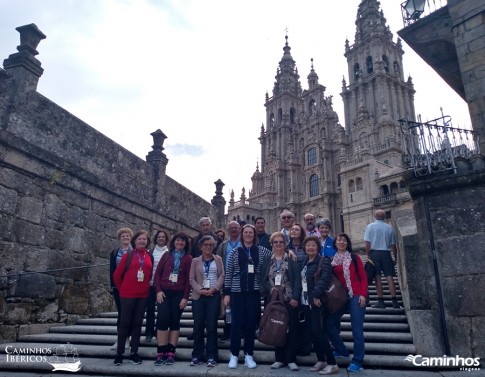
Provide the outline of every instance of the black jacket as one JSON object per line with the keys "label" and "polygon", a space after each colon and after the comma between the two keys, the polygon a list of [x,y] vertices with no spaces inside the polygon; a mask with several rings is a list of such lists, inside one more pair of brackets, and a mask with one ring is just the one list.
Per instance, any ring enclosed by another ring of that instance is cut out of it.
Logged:
{"label": "black jacket", "polygon": [[[292,287],[292,298],[299,302],[301,293],[301,282],[300,269],[298,263],[293,261],[291,258],[288,258],[288,278]],[[271,256],[267,256],[269,257],[264,258],[260,276],[260,288],[261,294],[267,298],[270,296],[271,289],[272,287],[269,278],[269,273],[271,258]]]}

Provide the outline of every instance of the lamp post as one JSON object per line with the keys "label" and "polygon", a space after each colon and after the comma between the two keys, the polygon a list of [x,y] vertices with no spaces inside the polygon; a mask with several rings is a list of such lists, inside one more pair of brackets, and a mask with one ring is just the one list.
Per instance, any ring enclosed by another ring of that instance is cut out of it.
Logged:
{"label": "lamp post", "polygon": [[403,14],[405,14],[405,18],[408,20],[415,20],[419,19],[421,15],[424,11],[426,0],[408,0],[401,4],[402,11],[403,9]]}

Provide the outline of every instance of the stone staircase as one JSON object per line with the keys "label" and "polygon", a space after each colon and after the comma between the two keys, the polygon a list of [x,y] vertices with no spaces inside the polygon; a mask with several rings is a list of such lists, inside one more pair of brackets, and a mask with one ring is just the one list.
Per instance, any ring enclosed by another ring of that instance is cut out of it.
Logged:
{"label": "stone staircase", "polygon": [[[75,375],[114,375],[118,376],[137,375],[200,375],[240,375],[243,370],[245,376],[266,374],[264,370],[271,371],[271,376],[288,375],[289,369],[280,369],[281,373],[269,369],[269,365],[275,360],[272,348],[257,342],[254,357],[259,366],[254,371],[241,366],[235,370],[228,370],[227,363],[229,356],[229,342],[219,343],[220,365],[209,370],[204,366],[193,368],[188,365],[191,358],[192,344],[186,337],[192,332],[193,319],[190,304],[182,315],[180,340],[177,348],[176,363],[173,367],[166,366],[156,367],[153,363],[156,353],[156,344],[155,339],[149,344],[142,335],[139,353],[144,361],[142,365],[134,365],[126,361],[119,367],[113,365],[114,352],[110,347],[116,340],[116,312],[103,313],[94,318],[80,319],[75,325],[51,327],[49,333],[21,336],[17,343],[0,344],[0,371],[0,376],[19,376],[19,372],[25,372],[30,376],[48,376],[53,367],[49,363],[34,360],[20,361],[7,360],[6,348],[29,349],[32,355],[38,355],[38,348],[49,348],[54,349],[60,345],[72,344],[76,348],[83,369]],[[366,369],[399,369],[412,368],[412,364],[404,360],[407,355],[416,353],[404,309],[393,309],[386,281],[382,279],[386,309],[367,308],[364,329],[366,354],[364,365]],[[342,337],[351,353],[353,346],[349,314],[342,319]],[[313,365],[316,360],[313,352],[310,356],[298,357],[298,362],[302,370],[308,370],[307,366]],[[369,286],[371,304],[375,303],[376,297],[375,286]],[[348,365],[349,361],[338,359],[339,366],[343,367]],[[222,334],[223,320],[218,323]],[[398,301],[402,300],[398,289]],[[58,372],[54,372],[55,376],[63,376]],[[398,280],[394,280],[399,290]]]}

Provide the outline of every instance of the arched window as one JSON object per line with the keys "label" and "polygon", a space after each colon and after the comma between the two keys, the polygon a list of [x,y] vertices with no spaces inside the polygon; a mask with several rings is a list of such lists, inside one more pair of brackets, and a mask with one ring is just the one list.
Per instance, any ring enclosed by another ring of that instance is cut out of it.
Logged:
{"label": "arched window", "polygon": [[274,113],[271,113],[270,115],[269,122],[271,127],[274,127],[275,125],[275,120]]}
{"label": "arched window", "polygon": [[363,183],[362,178],[358,177],[356,180],[356,191],[364,190],[363,189]]}
{"label": "arched window", "polygon": [[250,221],[250,216],[249,213],[246,217],[247,221]]}
{"label": "arched window", "polygon": [[317,147],[313,147],[308,150],[307,159],[308,163],[306,164],[309,166],[314,165],[317,163],[316,148]]}
{"label": "arched window", "polygon": [[357,80],[359,79],[360,75],[360,66],[357,62],[354,66],[354,79]]}
{"label": "arched window", "polygon": [[372,57],[370,56],[368,56],[366,60],[367,73],[372,73],[373,71],[373,64]]}
{"label": "arched window", "polygon": [[296,118],[296,112],[294,108],[291,108],[290,111],[290,122],[292,125],[295,124]]}
{"label": "arched window", "polygon": [[394,194],[398,193],[398,184],[396,182],[392,182],[390,186],[390,191],[393,195]]}
{"label": "arched window", "polygon": [[350,180],[348,183],[348,188],[350,193],[353,192],[355,192],[355,184],[354,180]]}
{"label": "arched window", "polygon": [[310,115],[314,115],[313,114],[316,110],[316,103],[314,99],[311,99],[308,106],[308,110]]}
{"label": "arched window", "polygon": [[396,61],[394,61],[393,64],[394,73],[396,76],[400,75],[400,70],[399,63]]}
{"label": "arched window", "polygon": [[383,65],[385,72],[389,72],[389,61],[386,55],[383,55],[382,57]]}
{"label": "arched window", "polygon": [[387,185],[383,185],[380,187],[381,195],[384,196],[389,194],[389,189]]}
{"label": "arched window", "polygon": [[401,192],[406,191],[406,184],[404,180],[401,180],[399,183],[399,187]]}
{"label": "arched window", "polygon": [[319,195],[318,178],[319,177],[315,174],[314,174],[310,176],[309,185],[310,198],[311,197],[313,197]]}
{"label": "arched window", "polygon": [[281,124],[282,122],[282,111],[281,107],[278,111],[278,124]]}

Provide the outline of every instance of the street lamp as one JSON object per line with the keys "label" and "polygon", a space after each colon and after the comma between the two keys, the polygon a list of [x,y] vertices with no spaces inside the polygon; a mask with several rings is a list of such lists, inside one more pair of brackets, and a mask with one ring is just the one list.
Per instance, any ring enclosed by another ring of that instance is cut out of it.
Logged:
{"label": "street lamp", "polygon": [[419,18],[424,11],[425,4],[426,0],[407,0],[407,1],[401,4],[402,9],[406,12],[406,18],[409,20],[415,20],[419,19]]}

